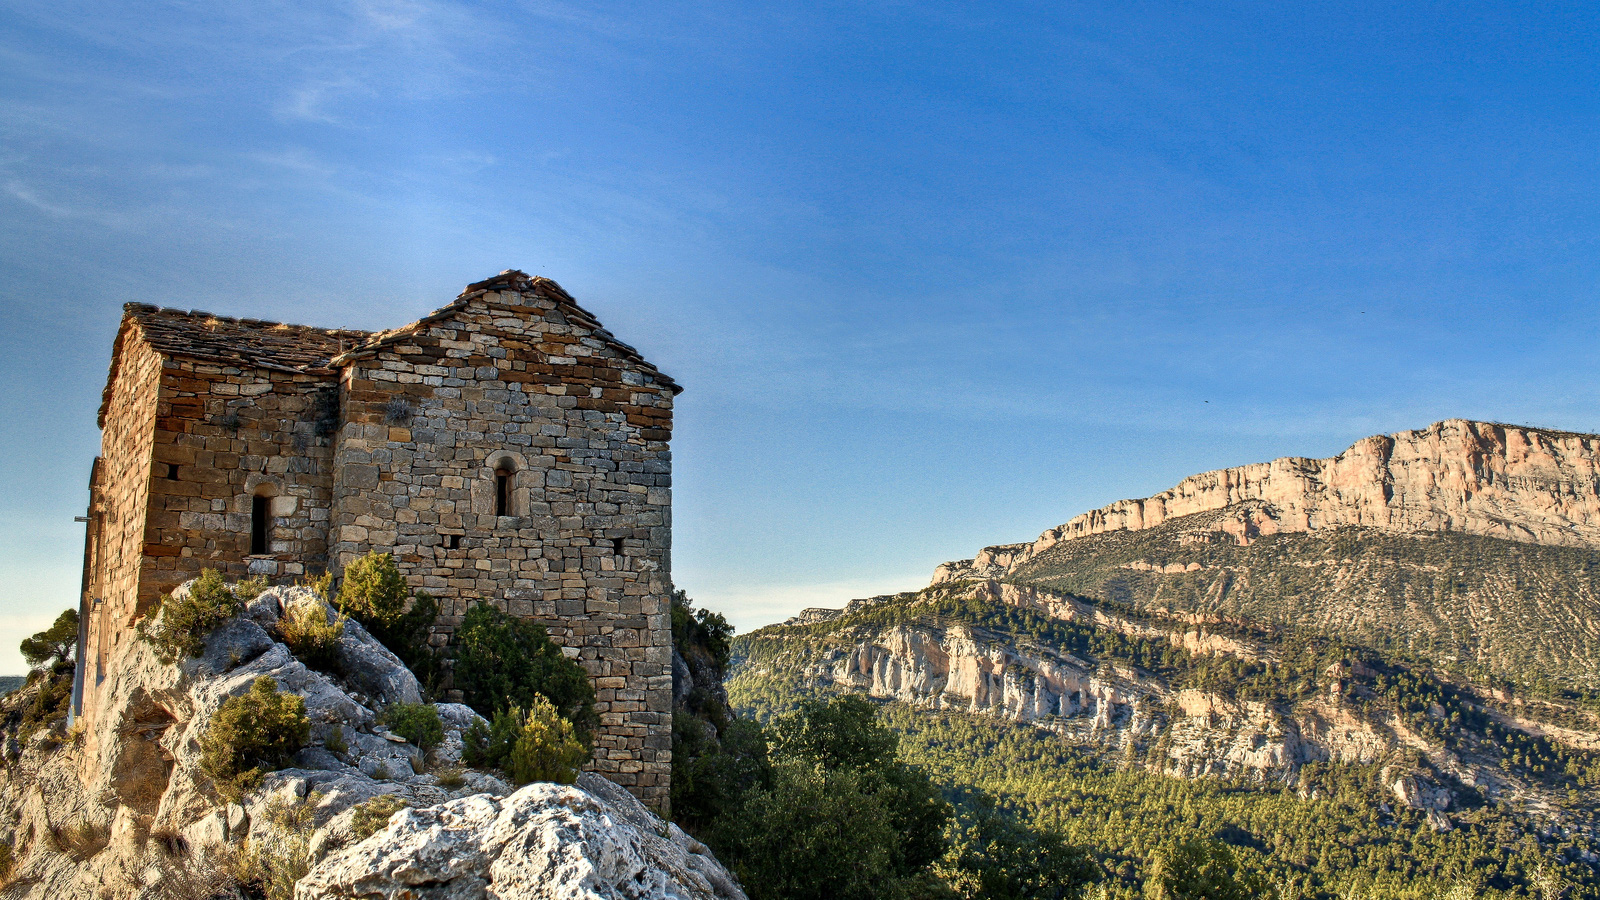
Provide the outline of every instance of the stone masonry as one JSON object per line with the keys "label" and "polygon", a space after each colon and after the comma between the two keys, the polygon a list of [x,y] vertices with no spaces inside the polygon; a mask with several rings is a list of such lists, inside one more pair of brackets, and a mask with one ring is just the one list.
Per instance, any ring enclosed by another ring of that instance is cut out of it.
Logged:
{"label": "stone masonry", "polygon": [[102,453],[93,470],[83,598],[85,674],[77,709],[92,720],[107,661],[164,593],[211,567],[234,579],[258,574],[282,581],[339,568],[368,551],[392,552],[412,588],[429,590],[441,603],[432,641],[445,645],[470,604],[484,601],[541,624],[592,676],[601,720],[592,768],[660,808],[666,805],[670,774],[670,432],[675,383],[608,332],[553,281],[510,271],[469,287],[454,302],[412,324],[387,332],[328,330],[129,304],[117,338],[101,411]]}

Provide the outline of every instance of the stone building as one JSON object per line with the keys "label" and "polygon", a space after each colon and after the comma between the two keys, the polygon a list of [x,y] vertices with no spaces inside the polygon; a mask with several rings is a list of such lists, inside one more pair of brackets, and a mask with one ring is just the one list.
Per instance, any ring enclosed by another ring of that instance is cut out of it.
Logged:
{"label": "stone building", "polygon": [[164,593],[211,567],[232,579],[256,575],[289,580],[340,567],[370,550],[391,551],[409,583],[438,597],[441,611],[432,640],[443,645],[471,603],[483,600],[540,623],[592,675],[600,721],[592,767],[648,801],[664,806],[670,775],[670,428],[676,384],[608,331],[553,281],[511,271],[470,286],[451,303],[405,327],[378,333],[312,328],[129,303],[118,332],[99,414],[103,450],[94,463],[85,562],[77,711],[92,720],[107,665]]}

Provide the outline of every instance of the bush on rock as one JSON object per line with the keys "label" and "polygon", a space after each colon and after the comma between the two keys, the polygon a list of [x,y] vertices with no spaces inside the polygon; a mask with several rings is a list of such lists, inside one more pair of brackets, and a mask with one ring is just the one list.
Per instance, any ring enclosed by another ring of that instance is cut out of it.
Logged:
{"label": "bush on rock", "polygon": [[166,664],[201,655],[204,650],[204,639],[215,628],[241,611],[244,601],[224,582],[218,570],[204,569],[185,595],[167,594],[161,598],[158,614],[142,620],[137,629],[140,637],[153,647],[159,660]]}
{"label": "bush on rock", "polygon": [[227,699],[214,715],[201,741],[201,767],[214,781],[220,794],[235,802],[258,784],[265,772],[285,767],[292,756],[306,744],[310,736],[310,724],[305,712],[305,700],[297,695],[279,692],[276,682],[269,675],[255,679],[248,693]]}
{"label": "bush on rock", "polygon": [[299,660],[310,668],[325,672],[335,671],[338,663],[338,646],[345,628],[345,617],[336,614],[330,621],[326,608],[319,602],[301,604],[291,607],[277,623],[277,631],[283,642]]}
{"label": "bush on rock", "polygon": [[395,733],[426,752],[441,743],[444,736],[443,724],[437,711],[431,703],[394,703],[385,708],[382,721]]}
{"label": "bush on rock", "polygon": [[438,615],[438,603],[426,591],[418,591],[408,604],[411,593],[391,554],[372,551],[346,566],[337,601],[339,610],[357,621],[377,640],[392,652],[428,687],[438,680],[440,658],[428,642],[429,632]]}
{"label": "bush on rock", "polygon": [[573,725],[559,714],[553,704],[536,694],[528,710],[512,707],[497,714],[492,724],[486,727],[482,721],[475,722],[463,736],[463,760],[474,767],[490,767],[502,769],[516,784],[545,781],[569,784],[576,780],[579,769],[589,756],[589,750],[577,737]]}

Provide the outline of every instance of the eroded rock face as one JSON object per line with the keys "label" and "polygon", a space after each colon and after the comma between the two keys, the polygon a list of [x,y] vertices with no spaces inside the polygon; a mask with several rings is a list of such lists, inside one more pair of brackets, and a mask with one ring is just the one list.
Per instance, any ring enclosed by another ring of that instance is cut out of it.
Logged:
{"label": "eroded rock face", "polygon": [[744,900],[743,892],[703,845],[653,816],[631,795],[601,778],[585,774],[575,787],[535,782],[502,799],[480,794],[426,808],[398,811],[382,831],[325,859],[297,885],[296,900],[331,900],[352,897],[410,900],[414,898],[525,898],[539,900]]}
{"label": "eroded rock face", "polygon": [[[1283,708],[1260,702],[1235,700],[1201,690],[1176,688],[1157,676],[1119,664],[1097,664],[1060,649],[967,624],[932,619],[896,625],[843,625],[824,642],[796,644],[795,656],[763,662],[775,672],[794,671],[808,687],[849,691],[934,709],[981,713],[1050,729],[1069,743],[1103,748],[1108,755],[1131,749],[1151,768],[1180,777],[1220,776],[1292,783],[1302,765],[1314,762],[1382,764],[1406,748],[1423,753],[1428,765],[1385,775],[1400,803],[1419,810],[1450,810],[1455,798],[1438,780],[1489,785],[1498,774],[1470,764],[1409,733],[1399,721],[1379,721],[1359,714],[1335,692]],[[953,589],[956,597],[985,604],[1024,608],[1055,619],[1171,644],[1191,652],[1258,659],[1263,649],[1233,636],[1208,632],[1200,622],[1174,631],[1035,586],[978,581]],[[1330,685],[1353,671],[1329,670]]]}
{"label": "eroded rock face", "polygon": [[1033,543],[987,547],[973,559],[944,563],[935,570],[933,584],[970,578],[1000,578],[1059,542],[1111,531],[1149,529],[1177,517],[1232,508],[1235,514],[1220,519],[1216,527],[1244,543],[1259,535],[1359,525],[1398,532],[1446,531],[1563,546],[1600,546],[1600,436],[1547,431],[1463,420],[1446,420],[1425,429],[1364,438],[1336,457],[1325,459],[1288,458],[1194,475],[1150,498],[1121,501],[1076,517],[1040,535]]}

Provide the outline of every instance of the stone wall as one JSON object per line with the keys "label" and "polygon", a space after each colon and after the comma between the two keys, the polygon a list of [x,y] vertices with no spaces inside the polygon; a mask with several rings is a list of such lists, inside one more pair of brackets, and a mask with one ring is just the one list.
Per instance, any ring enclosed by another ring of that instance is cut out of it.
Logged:
{"label": "stone wall", "polygon": [[162,359],[142,339],[136,327],[124,327],[113,349],[112,371],[101,412],[102,454],[95,467],[91,493],[91,519],[86,549],[87,589],[87,646],[82,657],[88,665],[83,685],[86,697],[93,696],[106,675],[106,666],[122,643],[133,638],[132,627],[139,614],[138,589],[145,537],[154,421]]}
{"label": "stone wall", "polygon": [[[535,289],[469,292],[453,309],[417,324],[373,353],[340,363],[345,366],[343,421],[336,448],[332,551],[339,566],[372,549],[392,551],[411,585],[438,596],[442,612],[433,640],[443,644],[472,602],[483,600],[539,622],[593,677],[601,721],[592,768],[661,807],[666,805],[670,775],[670,420],[673,388],[566,311],[558,298]],[[496,469],[512,472],[508,514],[496,515]]]}
{"label": "stone wall", "polygon": [[[154,441],[154,468],[150,483],[150,517],[139,596],[142,609],[205,568],[216,568],[232,581],[256,575],[291,577],[326,570],[333,441],[338,422],[338,383],[335,374],[320,375],[221,365],[168,357],[163,367]],[[256,496],[266,497],[270,514],[267,553],[251,555],[252,504]]]}

